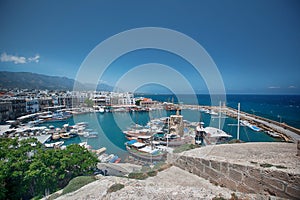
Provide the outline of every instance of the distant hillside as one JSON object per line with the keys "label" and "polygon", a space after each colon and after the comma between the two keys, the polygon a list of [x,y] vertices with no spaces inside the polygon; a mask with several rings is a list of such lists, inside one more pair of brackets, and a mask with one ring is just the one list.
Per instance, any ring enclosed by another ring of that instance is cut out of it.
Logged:
{"label": "distant hillside", "polygon": [[[75,81],[74,79],[70,79],[65,77],[51,76],[27,72],[14,72],[0,71],[0,88],[13,89],[13,88],[26,89],[37,89],[60,90],[72,90],[74,85]],[[96,88],[99,90],[112,91],[113,87],[110,86],[105,84],[101,84]],[[79,88],[83,90],[87,90],[91,88],[89,85],[85,85],[81,83],[77,82],[78,89]]]}

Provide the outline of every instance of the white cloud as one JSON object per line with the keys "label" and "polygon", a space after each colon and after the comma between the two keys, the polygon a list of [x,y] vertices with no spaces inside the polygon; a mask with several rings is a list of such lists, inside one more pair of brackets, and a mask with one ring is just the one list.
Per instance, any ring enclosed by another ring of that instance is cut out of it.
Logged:
{"label": "white cloud", "polygon": [[270,86],[267,88],[272,89],[279,89],[281,87],[277,86]]}
{"label": "white cloud", "polygon": [[287,88],[294,89],[298,87],[292,85]]}
{"label": "white cloud", "polygon": [[38,54],[33,57],[29,57],[28,59],[28,62],[34,62],[38,63],[39,61],[40,56]]}
{"label": "white cloud", "polygon": [[38,55],[36,55],[33,57],[26,58],[22,56],[18,56],[10,55],[5,52],[3,53],[2,53],[0,58],[1,62],[13,62],[15,64],[24,64],[32,62],[34,62],[38,63],[39,61],[40,56]]}

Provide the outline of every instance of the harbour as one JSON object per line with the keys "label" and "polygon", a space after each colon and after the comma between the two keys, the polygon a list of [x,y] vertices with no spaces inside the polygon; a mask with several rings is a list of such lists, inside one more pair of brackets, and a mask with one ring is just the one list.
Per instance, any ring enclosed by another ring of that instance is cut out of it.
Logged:
{"label": "harbour", "polygon": [[[128,129],[132,126],[146,127],[152,121],[163,119],[168,119],[169,116],[179,115],[179,110],[185,124],[185,129],[191,131],[185,137],[176,139],[176,136],[171,139],[172,135],[167,136],[170,132],[163,133],[165,140],[154,141],[162,146],[176,147],[188,143],[193,143],[195,136],[195,130],[197,123],[202,122],[205,126],[218,127],[230,135],[231,139],[237,139],[237,124],[238,110],[225,106],[221,107],[217,106],[174,104],[172,107],[177,108],[177,112],[173,109],[168,111],[162,107],[157,106],[146,111],[134,111],[118,106],[124,111],[97,112],[93,112],[93,110],[85,109],[81,112],[77,112],[66,118],[59,120],[46,120],[31,128],[42,131],[36,136],[32,133],[26,136],[45,137],[39,140],[44,144],[46,140],[53,139],[48,143],[48,147],[53,147],[52,144],[58,144],[53,138],[53,131],[49,137],[49,130],[54,130],[64,143],[59,145],[66,145],[85,142],[94,151],[98,149],[105,148],[108,155],[114,154],[119,156],[123,162],[128,160],[129,155],[137,157],[137,152],[129,150],[126,142],[133,140],[138,140],[143,143],[148,144],[153,135],[143,135],[125,134]],[[275,121],[241,111],[240,116],[243,123],[241,123],[239,139],[245,142],[273,142],[277,141],[294,142],[299,140],[298,129],[291,127],[284,123],[279,123]],[[1,136],[10,131],[6,124],[6,129],[1,125]],[[76,135],[76,137],[69,137],[69,130]],[[80,129],[77,125],[84,125],[88,126],[84,129]],[[251,129],[250,124],[258,128],[257,130]],[[153,156],[152,161],[159,157],[159,156]],[[160,148],[161,151],[167,151],[166,149]],[[247,122],[248,126],[244,124]]]}

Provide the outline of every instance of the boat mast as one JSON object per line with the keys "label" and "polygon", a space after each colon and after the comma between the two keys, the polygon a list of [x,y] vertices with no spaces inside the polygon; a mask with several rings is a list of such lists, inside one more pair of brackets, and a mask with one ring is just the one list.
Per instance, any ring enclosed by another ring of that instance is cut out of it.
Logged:
{"label": "boat mast", "polygon": [[237,138],[239,141],[240,127],[240,103],[238,103],[238,107],[237,120],[238,120],[237,125]]}
{"label": "boat mast", "polygon": [[168,146],[168,139],[170,132],[170,116],[166,119],[168,119],[168,128],[167,141],[167,148]]}
{"label": "boat mast", "polygon": [[221,100],[219,103],[219,124],[218,128],[221,129]]}

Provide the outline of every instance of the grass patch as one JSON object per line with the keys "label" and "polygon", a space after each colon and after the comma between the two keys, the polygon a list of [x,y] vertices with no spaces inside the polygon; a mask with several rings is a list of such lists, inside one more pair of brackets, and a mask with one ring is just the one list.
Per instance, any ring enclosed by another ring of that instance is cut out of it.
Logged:
{"label": "grass patch", "polygon": [[57,193],[53,193],[53,195],[52,193],[50,197],[48,197],[48,200],[53,200],[59,197],[61,195]]}
{"label": "grass patch", "polygon": [[280,165],[274,165],[267,163],[262,163],[264,164],[260,164],[260,166],[266,168],[275,167],[279,169],[287,169],[287,167]]}
{"label": "grass patch", "polygon": [[193,149],[197,147],[196,145],[192,144],[184,144],[174,149],[173,153],[179,153]]}
{"label": "grass patch", "polygon": [[129,174],[128,177],[129,178],[134,179],[143,180],[147,178],[148,178],[148,177],[147,173],[139,172],[133,172]]}
{"label": "grass patch", "polygon": [[259,165],[264,168],[269,168],[273,166],[273,165],[268,163],[264,163]]}
{"label": "grass patch", "polygon": [[96,180],[93,176],[80,176],[78,177],[77,177],[71,180],[67,186],[63,189],[62,195],[68,193],[75,191],[84,186]]}
{"label": "grass patch", "polygon": [[108,188],[107,193],[110,193],[115,192],[119,190],[120,190],[125,187],[123,184],[117,183],[115,184],[114,184]]}
{"label": "grass patch", "polygon": [[156,176],[158,172],[156,171],[150,171],[146,173],[148,174],[147,175],[150,177]]}
{"label": "grass patch", "polygon": [[276,168],[283,169],[287,169],[287,167],[280,165],[275,165]]}

